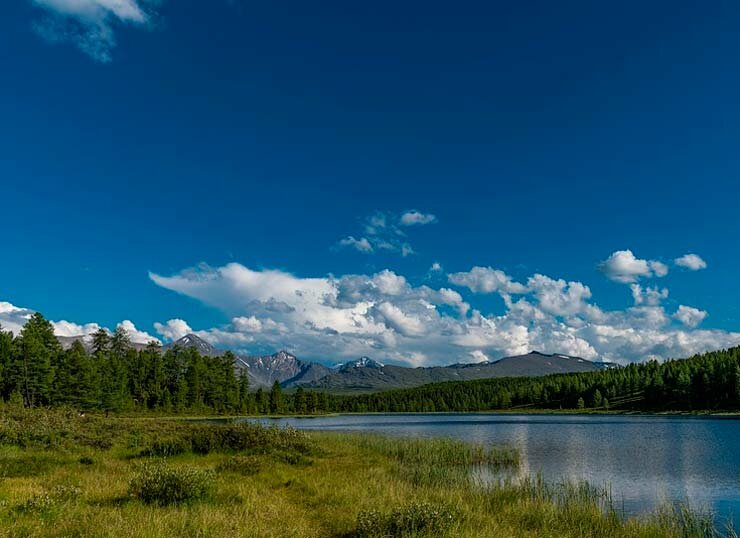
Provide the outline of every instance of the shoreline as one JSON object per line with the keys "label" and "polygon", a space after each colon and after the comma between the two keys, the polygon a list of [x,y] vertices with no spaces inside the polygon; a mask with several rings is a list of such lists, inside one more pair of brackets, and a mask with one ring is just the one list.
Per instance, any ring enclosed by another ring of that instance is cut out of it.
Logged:
{"label": "shoreline", "polygon": [[[111,414],[109,418],[118,419],[173,420],[182,420],[186,421],[201,420],[227,421],[243,419],[268,419],[272,420],[285,419],[316,419],[343,416],[449,416],[458,415],[491,415],[514,416],[518,415],[565,416],[612,416],[705,418],[728,419],[740,419],[740,411],[714,411],[710,410],[692,411],[601,411],[597,410],[589,411],[550,410],[543,409],[531,410],[505,410],[452,412],[358,412],[311,414],[280,414],[258,415],[215,415],[211,414],[199,415],[148,414],[124,413]],[[90,416],[105,416],[98,413],[91,413]]]}

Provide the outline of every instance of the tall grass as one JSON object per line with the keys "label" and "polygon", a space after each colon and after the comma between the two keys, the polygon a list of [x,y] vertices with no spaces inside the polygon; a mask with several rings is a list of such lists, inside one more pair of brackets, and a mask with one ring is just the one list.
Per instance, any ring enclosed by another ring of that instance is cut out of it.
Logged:
{"label": "tall grass", "polygon": [[468,443],[458,440],[443,438],[418,439],[392,438],[378,435],[364,435],[357,438],[358,444],[363,447],[388,456],[403,464],[417,464],[451,466],[464,466],[469,467],[477,465],[500,466],[515,466],[519,464],[519,452],[513,448],[490,446]]}
{"label": "tall grass", "polygon": [[83,417],[68,411],[16,410],[0,413],[0,476],[0,535],[5,536],[111,536],[136,537],[175,536],[231,537],[294,536],[298,538],[377,536],[422,536],[524,538],[715,538],[725,532],[710,516],[683,507],[666,509],[646,518],[626,518],[615,508],[607,490],[584,483],[549,483],[538,477],[482,483],[471,478],[477,466],[496,471],[515,470],[520,456],[515,450],[444,439],[398,439],[372,435],[307,434],[288,429],[266,428],[251,424],[218,424],[93,416]]}

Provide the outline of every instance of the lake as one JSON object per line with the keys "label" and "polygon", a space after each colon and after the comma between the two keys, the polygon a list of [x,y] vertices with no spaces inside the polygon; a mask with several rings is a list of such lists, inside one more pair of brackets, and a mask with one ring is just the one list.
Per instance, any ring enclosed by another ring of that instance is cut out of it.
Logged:
{"label": "lake", "polygon": [[520,475],[541,473],[546,480],[586,480],[595,485],[609,485],[616,505],[631,515],[651,510],[664,501],[688,501],[692,507],[713,510],[721,519],[730,518],[740,524],[740,421],[730,418],[672,416],[486,414],[389,414],[345,415],[311,418],[263,419],[264,423],[290,424],[298,429],[367,432],[413,437],[449,437],[477,443],[516,446],[521,455]]}

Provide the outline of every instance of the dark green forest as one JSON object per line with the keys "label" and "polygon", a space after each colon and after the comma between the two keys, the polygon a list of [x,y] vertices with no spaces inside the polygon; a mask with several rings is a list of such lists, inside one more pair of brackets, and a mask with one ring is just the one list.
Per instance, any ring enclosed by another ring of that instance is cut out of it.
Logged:
{"label": "dark green forest", "polygon": [[[65,351],[54,335],[52,325],[39,314],[35,314],[16,337],[0,328],[0,394],[5,401],[16,400],[28,407],[51,406],[68,406],[83,410],[99,410],[115,412],[155,411],[169,413],[282,413],[290,410],[278,384],[270,391],[250,391],[248,377],[234,369],[235,356],[229,352],[220,357],[203,356],[193,349],[177,347],[163,351],[159,345],[152,344],[141,350],[134,349],[126,332],[120,329],[111,335],[102,330],[93,335],[90,353],[78,341]],[[300,412],[318,412],[320,402],[325,409],[327,403],[318,401],[319,395],[305,396],[305,407]]]}
{"label": "dark green forest", "polygon": [[309,414],[331,412],[457,412],[517,409],[660,411],[740,410],[740,347],[661,363],[653,361],[603,371],[532,378],[505,378],[432,384],[415,388],[360,395],[344,396],[299,389],[287,393],[276,382],[270,390],[251,390],[247,374],[234,368],[235,357],[230,351],[219,357],[202,356],[195,349],[174,347],[164,350],[154,343],[138,351],[131,344],[125,331],[119,329],[111,335],[102,330],[93,335],[89,353],[78,341],[65,351],[54,335],[52,325],[39,314],[35,314],[16,337],[0,328],[0,395],[4,401],[14,401],[27,407],[68,406],[82,411],[245,414]]}

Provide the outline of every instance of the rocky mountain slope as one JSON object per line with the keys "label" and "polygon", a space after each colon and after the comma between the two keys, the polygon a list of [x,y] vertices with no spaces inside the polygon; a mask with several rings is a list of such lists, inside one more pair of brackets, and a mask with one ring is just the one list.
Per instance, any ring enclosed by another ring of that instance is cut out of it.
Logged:
{"label": "rocky mountain slope", "polygon": [[360,365],[354,366],[344,365],[317,381],[301,384],[306,388],[336,391],[367,392],[412,387],[437,382],[481,379],[498,377],[541,376],[552,374],[595,371],[610,366],[603,363],[597,363],[576,357],[556,354],[549,355],[534,351],[524,355],[504,358],[497,361],[472,364],[458,364],[441,367],[427,367],[411,368],[389,365],[370,367]]}
{"label": "rocky mountain slope", "polygon": [[286,387],[291,387],[301,383],[312,383],[329,374],[331,370],[322,364],[303,361],[285,351],[280,351],[274,354],[266,356],[238,356],[236,367],[247,369],[252,386],[271,387],[276,380]]}

